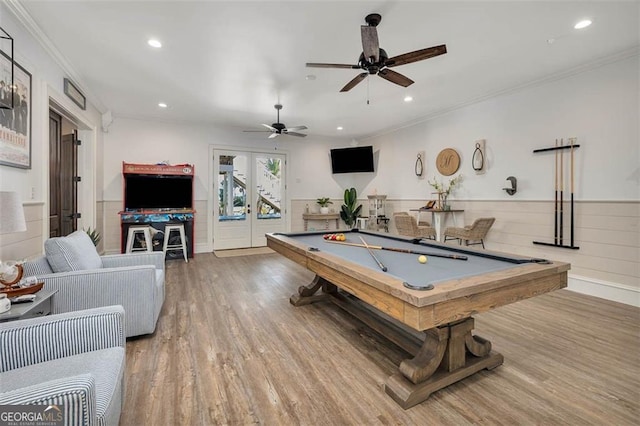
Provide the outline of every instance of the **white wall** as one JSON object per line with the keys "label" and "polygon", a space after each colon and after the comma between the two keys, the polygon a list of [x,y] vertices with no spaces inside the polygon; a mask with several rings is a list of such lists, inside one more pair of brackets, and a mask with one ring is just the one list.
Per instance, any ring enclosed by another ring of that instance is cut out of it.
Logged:
{"label": "white wall", "polygon": [[[485,199],[542,200],[554,199],[553,175],[554,153],[532,154],[533,149],[553,146],[556,138],[576,137],[580,148],[575,150],[576,174],[576,200],[640,200],[639,69],[638,55],[562,79],[484,101],[410,127],[364,141],[379,147],[382,166],[366,191],[371,192],[377,187],[378,193],[414,198],[431,198],[430,193],[433,189],[423,180],[418,180],[412,171],[418,150],[427,150],[426,174],[429,179],[435,176],[442,178],[435,168],[435,158],[443,148],[455,148],[461,156],[460,172],[465,176],[462,185],[452,198],[479,200]],[[488,169],[485,174],[476,175],[472,168],[471,159],[477,139],[486,139]],[[505,178],[512,175],[518,178],[518,193],[511,197],[501,190],[505,185]]]}
{"label": "white wall", "polygon": [[[80,163],[79,168],[84,179],[79,189],[80,207],[83,217],[79,222],[79,227],[95,226],[96,173],[95,154],[102,141],[101,134],[94,129],[100,121],[100,112],[88,101],[86,111],[81,110],[68,98],[63,94],[63,79],[68,76],[23,24],[3,1],[0,5],[0,26],[14,38],[14,60],[32,75],[31,118],[31,169],[20,169],[0,165],[0,190],[16,191],[20,193],[24,202],[34,207],[29,209],[29,216],[35,218],[28,224],[28,231],[22,238],[17,234],[11,237],[3,236],[0,245],[6,259],[12,257],[11,247],[4,247],[8,240],[16,247],[20,246],[20,253],[31,253],[41,249],[45,237],[48,233],[48,181],[49,158],[48,151],[49,129],[49,99],[55,100],[63,111],[71,117],[79,118],[85,136],[91,135],[79,150]],[[29,248],[25,248],[25,244],[15,239],[28,241]],[[15,255],[22,257],[19,253]]]}

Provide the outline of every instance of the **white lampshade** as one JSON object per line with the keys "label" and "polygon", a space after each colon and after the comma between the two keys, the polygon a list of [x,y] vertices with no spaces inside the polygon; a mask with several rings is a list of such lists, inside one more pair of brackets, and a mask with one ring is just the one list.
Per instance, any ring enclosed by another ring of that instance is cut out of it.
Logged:
{"label": "white lampshade", "polygon": [[17,192],[12,192],[0,191],[0,234],[4,234],[18,232],[23,232],[27,230],[23,206],[20,196]]}

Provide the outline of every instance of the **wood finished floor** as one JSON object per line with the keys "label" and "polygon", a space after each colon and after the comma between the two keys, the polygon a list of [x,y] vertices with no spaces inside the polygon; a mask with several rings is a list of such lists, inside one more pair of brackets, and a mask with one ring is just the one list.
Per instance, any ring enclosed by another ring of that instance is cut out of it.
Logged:
{"label": "wood finished floor", "polygon": [[407,355],[329,302],[296,308],[289,304],[288,297],[314,277],[311,273],[276,253],[219,259],[212,254],[199,254],[187,264],[179,260],[167,261],[166,299],[155,334],[127,341],[126,399],[120,425],[464,425],[468,424],[511,425],[633,425],[640,419],[640,309],[562,290],[476,315],[476,333],[492,342],[494,350],[504,354],[505,364],[491,371],[484,371],[433,394],[427,401],[405,412],[383,391],[383,384]]}

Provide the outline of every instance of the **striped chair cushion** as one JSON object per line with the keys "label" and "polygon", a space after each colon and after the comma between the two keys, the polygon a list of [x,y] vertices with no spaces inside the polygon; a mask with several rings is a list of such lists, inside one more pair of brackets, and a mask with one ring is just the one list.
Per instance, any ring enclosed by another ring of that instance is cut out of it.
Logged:
{"label": "striped chair cushion", "polygon": [[[89,352],[42,363],[36,364],[2,373],[0,377],[0,401],[7,403],[3,399],[15,394],[22,394],[23,398],[29,395],[37,397],[39,385],[46,382],[66,379],[71,382],[74,376],[87,374],[91,375],[95,382],[95,415],[98,419],[98,424],[104,424],[113,425],[118,423],[122,394],[121,390],[125,364],[125,349],[121,347],[114,347],[101,350]],[[64,388],[60,387],[60,394],[65,392]],[[7,393],[13,391],[12,395]]]}
{"label": "striped chair cushion", "polygon": [[48,239],[45,243],[45,253],[47,260],[54,272],[65,272],[83,270],[98,269],[102,268],[102,261],[91,239],[86,232],[82,230],[78,230],[64,237],[56,237]]}
{"label": "striped chair cushion", "polygon": [[41,256],[33,260],[28,261],[23,264],[24,274],[25,277],[35,276],[38,277],[44,275],[53,273],[53,271],[47,260],[46,256]]}

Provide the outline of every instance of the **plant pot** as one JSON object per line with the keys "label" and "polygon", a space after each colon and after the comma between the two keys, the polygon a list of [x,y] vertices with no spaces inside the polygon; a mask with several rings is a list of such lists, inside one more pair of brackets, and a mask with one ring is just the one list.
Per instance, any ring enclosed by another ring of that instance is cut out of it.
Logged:
{"label": "plant pot", "polygon": [[320,207],[320,213],[323,214],[328,214],[329,212],[329,208],[327,207]]}

